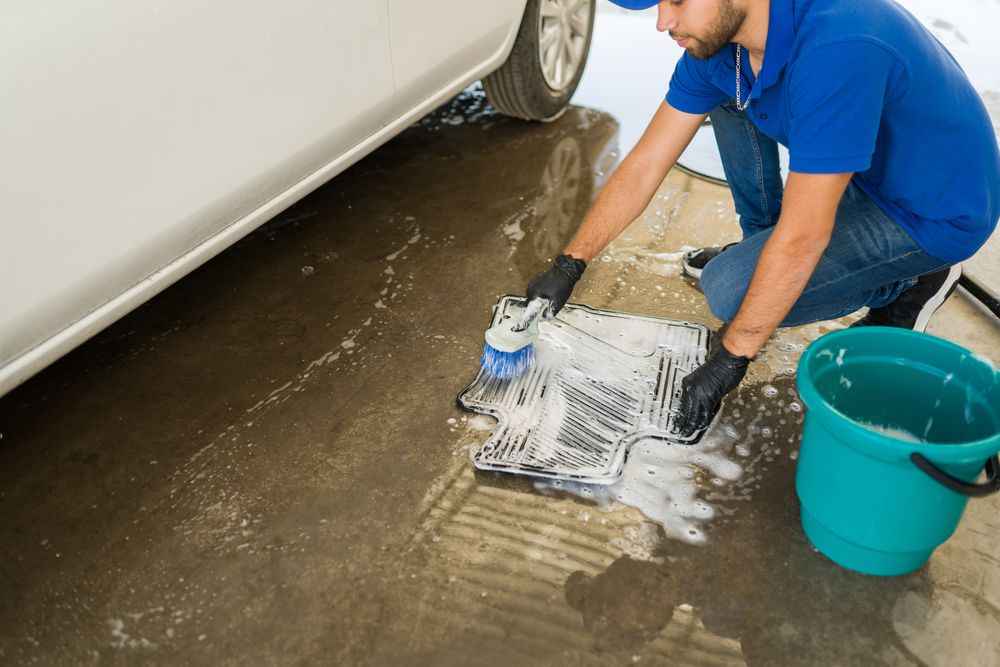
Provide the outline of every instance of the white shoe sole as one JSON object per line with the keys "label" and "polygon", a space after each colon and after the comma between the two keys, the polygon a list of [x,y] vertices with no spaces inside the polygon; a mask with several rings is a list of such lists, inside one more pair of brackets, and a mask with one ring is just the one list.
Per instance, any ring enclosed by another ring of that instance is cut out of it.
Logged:
{"label": "white shoe sole", "polygon": [[961,264],[955,264],[950,269],[947,277],[939,289],[924,305],[919,312],[913,328],[913,331],[924,332],[929,323],[931,317],[943,304],[953,286],[956,284],[961,276]]}
{"label": "white shoe sole", "polygon": [[682,258],[682,265],[683,273],[688,276],[696,279],[700,281],[700,278],[703,270],[689,265],[688,262],[706,249],[699,249],[685,254]]}
{"label": "white shoe sole", "polygon": [[691,267],[690,269],[687,265],[683,265],[683,273],[688,276],[696,279],[700,281],[702,270]]}

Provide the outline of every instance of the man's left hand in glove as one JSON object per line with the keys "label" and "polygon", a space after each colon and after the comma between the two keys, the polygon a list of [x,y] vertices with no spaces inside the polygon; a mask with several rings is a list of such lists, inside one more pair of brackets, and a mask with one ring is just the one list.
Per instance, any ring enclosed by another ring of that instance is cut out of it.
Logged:
{"label": "man's left hand in glove", "polygon": [[749,362],[748,358],[732,354],[721,344],[718,350],[704,363],[683,379],[679,411],[675,418],[673,429],[675,435],[685,438],[707,427],[719,410],[724,396],[740,384],[746,373]]}

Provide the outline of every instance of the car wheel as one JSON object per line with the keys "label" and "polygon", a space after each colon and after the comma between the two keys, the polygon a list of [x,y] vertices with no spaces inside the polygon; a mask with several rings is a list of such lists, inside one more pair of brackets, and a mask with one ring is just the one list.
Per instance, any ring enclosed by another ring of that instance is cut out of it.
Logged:
{"label": "car wheel", "polygon": [[528,120],[553,120],[564,112],[581,78],[589,51],[593,30],[596,0],[528,0],[516,40],[508,60],[497,70],[482,80],[488,101],[502,114]]}

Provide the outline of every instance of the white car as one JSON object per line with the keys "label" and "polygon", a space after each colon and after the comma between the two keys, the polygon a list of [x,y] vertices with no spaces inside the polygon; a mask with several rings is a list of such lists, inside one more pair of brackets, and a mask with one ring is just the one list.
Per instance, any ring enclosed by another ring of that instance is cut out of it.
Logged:
{"label": "white car", "polygon": [[0,8],[0,183],[0,395],[7,391],[285,209],[475,81],[481,78],[489,100],[501,113],[532,120],[554,119],[566,107],[583,71],[592,32],[595,0],[343,0],[162,2],[98,0],[84,4],[58,1],[53,3],[11,2]]}

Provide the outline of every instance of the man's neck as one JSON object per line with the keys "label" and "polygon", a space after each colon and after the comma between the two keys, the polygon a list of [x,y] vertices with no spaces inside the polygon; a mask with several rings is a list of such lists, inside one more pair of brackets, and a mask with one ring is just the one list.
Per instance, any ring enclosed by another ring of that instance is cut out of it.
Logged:
{"label": "man's neck", "polygon": [[768,31],[770,0],[747,0],[745,4],[746,16],[740,28],[732,40],[749,50],[751,56],[759,60],[763,60]]}

